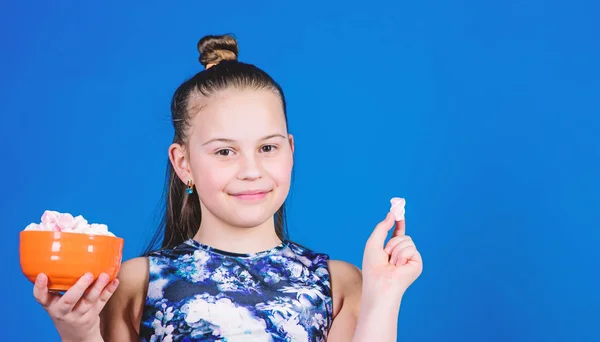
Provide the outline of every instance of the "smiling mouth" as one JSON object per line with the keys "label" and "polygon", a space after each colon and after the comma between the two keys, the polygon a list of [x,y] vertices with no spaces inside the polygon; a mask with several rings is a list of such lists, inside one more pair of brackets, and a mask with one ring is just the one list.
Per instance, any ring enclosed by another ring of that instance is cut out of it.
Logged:
{"label": "smiling mouth", "polygon": [[253,201],[260,200],[266,197],[271,191],[271,190],[267,191],[263,191],[261,190],[259,191],[249,191],[241,192],[233,194],[228,194],[231,196],[239,200],[248,201]]}

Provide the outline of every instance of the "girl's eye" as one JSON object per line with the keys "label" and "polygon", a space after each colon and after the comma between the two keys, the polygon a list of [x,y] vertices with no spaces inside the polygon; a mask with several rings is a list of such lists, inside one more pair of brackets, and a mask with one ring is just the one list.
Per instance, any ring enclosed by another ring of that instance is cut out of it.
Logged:
{"label": "girl's eye", "polygon": [[217,155],[225,157],[230,156],[232,152],[230,149],[223,149],[218,151],[217,150]]}
{"label": "girl's eye", "polygon": [[274,151],[276,150],[276,146],[272,145],[266,145],[261,147],[261,152],[269,153]]}

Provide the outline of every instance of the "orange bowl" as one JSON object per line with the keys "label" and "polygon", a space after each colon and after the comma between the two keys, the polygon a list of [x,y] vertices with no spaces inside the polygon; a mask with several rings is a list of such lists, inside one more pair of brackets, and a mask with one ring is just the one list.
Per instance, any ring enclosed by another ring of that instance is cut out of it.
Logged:
{"label": "orange bowl", "polygon": [[61,232],[28,230],[20,232],[20,263],[22,272],[32,283],[41,272],[48,276],[48,289],[55,291],[66,291],[78,281],[85,273],[90,272],[97,278],[101,273],[106,273],[111,280],[115,279],[121,265],[124,240],[118,237],[67,232]]}

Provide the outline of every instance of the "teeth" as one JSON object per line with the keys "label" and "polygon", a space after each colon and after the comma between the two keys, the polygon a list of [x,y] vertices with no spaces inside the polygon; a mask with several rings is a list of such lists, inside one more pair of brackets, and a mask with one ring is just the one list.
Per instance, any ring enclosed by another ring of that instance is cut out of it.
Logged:
{"label": "teeth", "polygon": [[394,216],[396,221],[399,221],[404,220],[405,210],[405,203],[406,203],[405,199],[401,198],[395,198],[397,197],[390,199],[391,206],[390,211]]}

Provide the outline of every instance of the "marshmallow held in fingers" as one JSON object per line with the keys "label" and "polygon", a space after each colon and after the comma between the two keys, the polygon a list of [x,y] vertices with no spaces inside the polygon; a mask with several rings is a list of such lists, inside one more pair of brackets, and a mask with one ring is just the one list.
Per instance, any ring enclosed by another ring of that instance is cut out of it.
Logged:
{"label": "marshmallow held in fingers", "polygon": [[405,210],[405,203],[406,203],[405,199],[396,197],[391,199],[391,206],[390,211],[394,216],[396,221],[400,221],[404,220]]}

